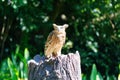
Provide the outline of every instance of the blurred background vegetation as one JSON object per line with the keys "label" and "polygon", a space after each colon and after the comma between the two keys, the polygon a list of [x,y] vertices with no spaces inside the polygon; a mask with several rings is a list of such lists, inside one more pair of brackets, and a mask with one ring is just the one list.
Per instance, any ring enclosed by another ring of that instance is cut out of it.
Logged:
{"label": "blurred background vegetation", "polygon": [[62,52],[63,54],[67,54],[69,52],[75,52],[77,49],[80,53],[81,57],[82,74],[83,80],[120,80],[120,25],[120,0],[0,0],[0,80],[27,80],[27,61],[37,54],[43,55],[44,49],[44,45],[47,37],[49,33],[53,29],[52,25],[53,23],[60,24],[65,24],[65,23],[69,24],[69,28],[66,30],[67,34],[66,44],[63,48]]}

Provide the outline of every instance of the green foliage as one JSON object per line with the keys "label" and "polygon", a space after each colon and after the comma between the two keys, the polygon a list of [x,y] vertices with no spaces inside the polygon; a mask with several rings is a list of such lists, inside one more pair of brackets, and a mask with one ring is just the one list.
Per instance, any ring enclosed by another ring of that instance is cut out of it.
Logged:
{"label": "green foliage", "polygon": [[[75,52],[77,49],[80,53],[81,57],[82,70],[84,79],[87,79],[90,74],[91,68],[94,63],[96,64],[98,70],[97,74],[101,73],[101,76],[104,76],[103,79],[116,78],[118,77],[119,69],[118,71],[118,66],[120,63],[120,30],[120,23],[119,25],[120,19],[120,1],[118,0],[85,0],[56,0],[58,1],[52,0],[1,0],[0,3],[0,57],[1,61],[0,63],[1,67],[1,78],[13,76],[15,75],[16,77],[20,76],[22,79],[25,75],[26,70],[23,71],[23,67],[27,67],[27,65],[24,65],[28,59],[25,59],[29,56],[33,57],[34,55],[38,53],[38,54],[43,55],[44,51],[44,44],[49,33],[53,28],[52,29],[52,24],[54,23],[58,24],[62,24],[66,23],[69,24],[69,28],[66,30],[67,34],[67,38],[66,43],[62,51],[65,54],[69,52]],[[7,73],[14,70],[18,72],[9,75]],[[10,68],[16,68],[14,69],[8,69]],[[6,74],[2,74],[4,72],[6,72]],[[29,51],[30,54],[28,54],[28,49]],[[22,69],[21,72],[20,71],[19,73],[20,69]],[[17,67],[21,66],[21,68]],[[25,53],[27,54],[22,54]]]}
{"label": "green foliage", "polygon": [[27,80],[28,76],[27,78],[27,71],[28,73],[27,68],[28,68],[27,65],[27,61],[29,58],[29,52],[27,48],[25,48],[24,52],[24,56],[22,56],[19,52],[19,45],[16,50],[16,51],[15,55],[12,54],[11,58],[12,59],[8,58],[4,61],[3,60],[2,65],[0,73],[1,76],[0,77],[1,80],[20,80],[18,79],[22,80],[20,79]]}
{"label": "green foliage", "polygon": [[7,59],[3,61],[0,69],[0,80],[11,80],[10,77],[11,77],[8,66],[7,61]]}
{"label": "green foliage", "polygon": [[[105,76],[103,76],[98,72],[95,64],[93,64],[92,67],[91,71],[90,78],[88,76],[84,75],[82,76],[82,80],[104,80],[103,77]],[[117,78],[113,75],[109,76],[111,75],[107,75],[107,76],[106,80],[117,80]],[[119,80],[119,76],[118,75],[118,80]]]}
{"label": "green foliage", "polygon": [[90,80],[96,80],[97,76],[97,72],[96,65],[94,63],[92,69],[91,73]]}
{"label": "green foliage", "polygon": [[8,59],[8,66],[10,70],[11,78],[13,80],[15,79],[16,80],[18,79],[18,75],[19,75],[17,70],[15,66],[9,58]]}
{"label": "green foliage", "polygon": [[103,80],[103,79],[100,73],[98,72],[95,64],[93,64],[91,73],[90,78],[90,80]]}

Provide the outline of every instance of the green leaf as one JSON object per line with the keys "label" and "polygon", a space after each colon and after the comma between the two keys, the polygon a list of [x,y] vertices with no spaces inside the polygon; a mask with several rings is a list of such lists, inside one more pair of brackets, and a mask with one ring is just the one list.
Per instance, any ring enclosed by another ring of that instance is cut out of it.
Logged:
{"label": "green leaf", "polygon": [[96,66],[97,65],[93,64],[91,73],[90,78],[90,80],[98,80],[96,79],[97,77],[97,71]]}
{"label": "green leaf", "polygon": [[19,72],[18,71],[10,59],[9,57],[7,61],[8,62],[8,66],[10,71],[11,77],[12,80],[18,80]]}
{"label": "green leaf", "polygon": [[98,75],[97,80],[103,80],[103,79],[102,75],[98,72]]}
{"label": "green leaf", "polygon": [[120,80],[120,73],[118,76],[118,80]]}
{"label": "green leaf", "polygon": [[24,56],[26,60],[29,58],[29,53],[28,48],[25,48],[24,52]]}
{"label": "green leaf", "polygon": [[87,80],[87,78],[85,74],[82,75],[82,80]]}

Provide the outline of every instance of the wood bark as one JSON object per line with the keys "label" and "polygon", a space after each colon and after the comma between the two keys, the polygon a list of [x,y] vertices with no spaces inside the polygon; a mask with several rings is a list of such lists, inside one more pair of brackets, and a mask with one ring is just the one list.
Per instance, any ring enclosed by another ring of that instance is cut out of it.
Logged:
{"label": "wood bark", "polygon": [[41,57],[40,55],[36,55],[34,58],[34,59],[28,61],[28,80],[81,80],[81,69],[80,60],[80,56],[78,51],[76,51],[75,55],[74,53],[70,53],[67,55],[62,55],[55,58],[54,59],[52,58],[48,60],[47,59],[46,60],[44,56]]}

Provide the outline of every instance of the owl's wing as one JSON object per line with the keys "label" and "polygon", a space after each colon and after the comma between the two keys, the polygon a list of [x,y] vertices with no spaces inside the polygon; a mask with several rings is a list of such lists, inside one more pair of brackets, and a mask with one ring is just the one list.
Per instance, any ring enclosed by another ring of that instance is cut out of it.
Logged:
{"label": "owl's wing", "polygon": [[45,54],[52,41],[54,33],[52,31],[48,36],[45,46],[45,50],[44,48]]}
{"label": "owl's wing", "polygon": [[52,32],[51,32],[48,37],[47,39],[47,43],[50,43],[52,41],[54,33]]}

